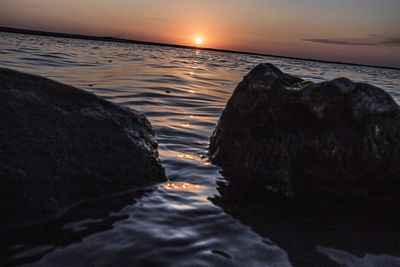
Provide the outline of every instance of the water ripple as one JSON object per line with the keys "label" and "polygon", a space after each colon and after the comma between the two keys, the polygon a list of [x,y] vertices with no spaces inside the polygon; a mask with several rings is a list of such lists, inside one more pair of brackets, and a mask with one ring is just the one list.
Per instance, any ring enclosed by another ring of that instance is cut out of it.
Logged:
{"label": "water ripple", "polygon": [[[218,168],[209,163],[206,158],[209,138],[226,103],[233,90],[244,74],[258,63],[269,62],[292,74],[314,81],[321,81],[344,75],[357,81],[369,82],[385,89],[400,103],[400,74],[398,70],[393,70],[319,63],[315,62],[176,48],[57,38],[0,33],[0,63],[4,66],[49,77],[88,90],[122,106],[134,108],[148,116],[154,128],[159,146],[160,157],[169,179],[166,183],[139,193],[129,193],[117,196],[109,196],[104,200],[97,200],[72,210],[55,220],[19,230],[4,241],[9,246],[5,254],[9,264],[29,263],[33,266],[126,266],[129,262],[129,266],[291,266],[286,253],[266,237],[259,236],[248,227],[230,216],[222,209],[209,200],[220,196],[217,189],[220,183],[226,183]],[[336,260],[348,254],[325,249],[321,251]],[[390,258],[382,262],[391,262]]]}

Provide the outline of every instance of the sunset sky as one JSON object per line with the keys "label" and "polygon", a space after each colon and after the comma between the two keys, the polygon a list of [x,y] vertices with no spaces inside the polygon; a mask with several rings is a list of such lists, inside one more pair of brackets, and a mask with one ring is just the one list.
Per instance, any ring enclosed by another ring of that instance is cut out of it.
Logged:
{"label": "sunset sky", "polygon": [[15,27],[39,30],[85,34],[189,45],[194,45],[196,38],[203,38],[202,46],[289,56],[400,67],[400,0],[237,0],[115,0],[111,1],[97,0],[64,1],[60,0],[0,0],[0,26]]}

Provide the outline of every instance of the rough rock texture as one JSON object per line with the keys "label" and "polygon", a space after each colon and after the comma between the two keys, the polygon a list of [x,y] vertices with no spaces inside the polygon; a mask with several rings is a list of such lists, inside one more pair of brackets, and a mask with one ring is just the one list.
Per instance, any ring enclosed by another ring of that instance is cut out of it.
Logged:
{"label": "rough rock texture", "polygon": [[228,176],[241,178],[244,185],[261,189],[265,188],[289,195],[305,195],[309,193],[322,192],[393,199],[400,200],[400,108],[386,92],[369,84],[359,83],[343,78],[317,84],[312,83],[284,73],[271,64],[260,64],[251,71],[236,88],[225,109],[211,138],[210,149],[212,161],[221,165]]}
{"label": "rough rock texture", "polygon": [[21,73],[7,69],[0,69],[0,179],[1,183],[0,194],[0,220],[3,226],[44,218],[61,211],[65,208],[80,201],[151,184],[166,179],[158,158],[157,146],[149,121],[141,114],[133,110],[124,109],[87,92],[40,77]]}

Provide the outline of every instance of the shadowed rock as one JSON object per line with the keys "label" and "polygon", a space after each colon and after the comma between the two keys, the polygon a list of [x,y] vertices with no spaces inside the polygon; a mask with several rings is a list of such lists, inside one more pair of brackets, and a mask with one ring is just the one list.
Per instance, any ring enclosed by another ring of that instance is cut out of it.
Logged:
{"label": "shadowed rock", "polygon": [[[211,201],[267,239],[271,240],[288,253],[289,260],[295,267],[310,266],[343,266],[320,251],[321,247],[327,250],[337,249],[347,256],[348,265],[355,265],[353,259],[379,255],[399,256],[400,234],[398,210],[400,202],[400,108],[387,93],[376,87],[342,78],[318,84],[314,84],[284,73],[271,64],[261,64],[254,68],[236,88],[225,109],[211,138],[210,151],[213,162],[222,166],[222,173],[229,183],[220,182],[218,190],[221,195],[213,197]],[[387,267],[391,257],[380,261],[378,265]]]}
{"label": "shadowed rock", "polygon": [[399,200],[400,182],[400,108],[390,96],[382,90],[371,85],[359,83],[343,78],[317,84],[312,84],[301,79],[284,73],[271,64],[260,64],[251,71],[236,88],[225,109],[211,138],[210,151],[213,162],[221,165],[231,180],[239,177],[241,185],[259,191],[266,189],[287,195],[306,196],[310,193],[329,193],[362,197],[391,199]]}
{"label": "shadowed rock", "polygon": [[66,208],[81,201],[155,183],[166,179],[158,158],[157,147],[149,121],[141,113],[119,107],[92,94],[51,80],[6,69],[0,69],[0,174],[1,184],[0,209],[1,227],[30,222],[37,219],[42,219],[61,212]]}
{"label": "shadowed rock", "polygon": [[45,220],[15,228],[10,231],[4,231],[0,232],[0,266],[4,267],[9,266],[16,266],[38,262],[45,255],[57,249],[68,246],[72,244],[82,242],[82,240],[94,234],[112,229],[116,223],[129,219],[129,215],[121,210],[128,205],[133,206],[145,194],[150,194],[152,189],[141,189],[110,195],[106,197],[82,202],[68,210],[60,216],[47,220]]}
{"label": "shadowed rock", "polygon": [[[214,203],[223,208],[226,213],[239,220],[243,224],[250,226],[253,231],[278,246],[287,253],[290,263],[295,267],[324,266],[328,267],[351,266],[364,266],[355,262],[351,257],[347,257],[346,263],[339,264],[322,253],[318,248],[333,248],[361,258],[365,257],[385,255],[397,257],[397,262],[400,263],[400,216],[398,216],[398,205],[374,200],[368,201],[358,198],[334,198],[328,199],[325,194],[313,195],[314,201],[311,201],[310,196],[303,197],[289,198],[277,193],[265,193],[259,188],[252,191],[246,190],[243,184],[239,184],[235,181],[228,183],[220,181],[218,189],[219,194],[210,200]],[[382,259],[376,266],[399,266]],[[225,172],[224,177],[233,178]]]}

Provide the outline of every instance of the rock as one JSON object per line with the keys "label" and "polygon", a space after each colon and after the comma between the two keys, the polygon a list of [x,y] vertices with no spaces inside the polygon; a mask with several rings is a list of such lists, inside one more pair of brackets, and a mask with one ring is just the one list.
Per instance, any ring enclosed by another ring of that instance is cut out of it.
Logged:
{"label": "rock", "polygon": [[157,146],[150,123],[143,115],[136,111],[122,108],[85,91],[44,78],[6,69],[0,68],[0,177],[1,181],[0,216],[1,226],[12,226],[22,222],[27,223],[58,214],[67,208],[82,201],[153,184],[167,179],[158,159]]}
{"label": "rock", "polygon": [[[313,199],[298,196],[294,197],[287,197],[281,194],[262,191],[253,187],[253,191],[249,192],[246,187],[238,183],[234,179],[228,183],[221,181],[218,185],[218,193],[210,201],[224,210],[223,211],[250,228],[260,236],[272,242],[287,253],[289,260],[293,267],[304,266],[360,266],[351,264],[350,257],[348,264],[336,264],[328,257],[320,253],[317,248],[322,246],[339,249],[358,256],[369,255],[387,255],[400,257],[400,227],[392,227],[400,225],[400,218],[397,206],[392,202],[361,198],[326,198],[325,194],[317,196]],[[390,266],[382,263],[375,266]],[[240,178],[247,180],[245,176]]]}
{"label": "rock", "polygon": [[224,172],[229,179],[234,180],[244,186],[258,191],[262,190],[278,192],[287,196],[305,196],[318,193],[322,196],[332,194],[384,199],[400,200],[400,108],[391,97],[383,90],[365,83],[357,83],[345,78],[341,78],[326,82],[314,84],[284,73],[271,64],[261,64],[256,67],[240,82],[226,106],[210,141],[210,152],[212,161],[222,166]]}
{"label": "rock", "polygon": [[[35,265],[36,261],[60,246],[64,247],[78,243],[94,234],[113,229],[114,225],[129,218],[128,213],[119,211],[128,205],[133,205],[146,194],[151,194],[152,190],[150,188],[134,190],[128,192],[95,199],[81,203],[69,209],[64,213],[57,217],[31,224],[22,226],[12,231],[0,231],[1,246],[0,251],[1,258],[0,260],[1,266],[17,266],[30,264]],[[22,246],[20,245],[24,243],[22,251],[29,251],[33,248],[35,257],[32,257],[32,253],[21,253],[21,249],[14,249]],[[43,246],[51,249],[35,250],[35,248]]]}

